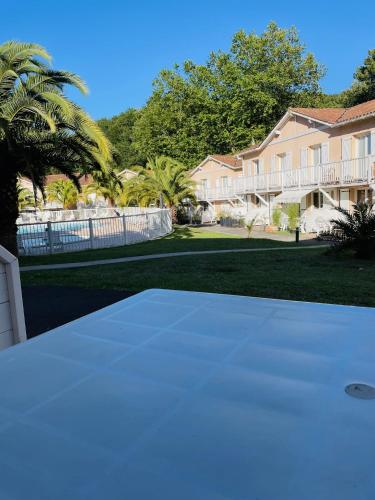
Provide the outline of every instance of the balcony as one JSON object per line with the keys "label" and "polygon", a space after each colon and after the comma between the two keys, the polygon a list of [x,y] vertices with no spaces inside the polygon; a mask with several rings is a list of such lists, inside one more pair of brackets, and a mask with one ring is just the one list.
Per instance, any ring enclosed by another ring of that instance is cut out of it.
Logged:
{"label": "balcony", "polygon": [[307,188],[332,187],[357,185],[375,183],[375,155],[366,157],[344,160],[318,165],[282,171],[270,172],[253,176],[234,178],[232,187],[225,187],[217,189],[201,189],[196,192],[197,199],[201,201],[222,200],[232,200],[242,195],[254,193],[280,192],[294,189]]}
{"label": "balcony", "polygon": [[[208,188],[204,189],[199,189],[195,192],[198,201],[224,200],[234,199],[237,198],[237,191],[236,193],[237,186],[235,185],[230,187],[225,187],[217,189],[212,189]],[[238,181],[235,178],[234,181]]]}
{"label": "balcony", "polygon": [[318,187],[330,187],[356,185],[374,182],[375,176],[375,155],[367,157],[345,160],[318,165],[292,169],[291,170],[271,172],[248,177],[241,177],[235,180],[233,188],[238,195],[259,192],[268,192],[283,191],[291,189]]}

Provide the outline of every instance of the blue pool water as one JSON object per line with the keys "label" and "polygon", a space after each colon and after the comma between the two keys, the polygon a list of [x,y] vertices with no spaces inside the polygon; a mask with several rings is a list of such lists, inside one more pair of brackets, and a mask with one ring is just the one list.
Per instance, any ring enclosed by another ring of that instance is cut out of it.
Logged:
{"label": "blue pool water", "polygon": [[[76,221],[68,221],[62,222],[52,223],[52,231],[71,231],[78,230],[84,228],[88,228],[88,222]],[[47,223],[42,223],[38,224],[34,224],[20,225],[18,228],[18,234],[25,235],[25,234],[42,233],[47,230]],[[100,225],[100,221],[96,221],[92,220],[94,225]]]}

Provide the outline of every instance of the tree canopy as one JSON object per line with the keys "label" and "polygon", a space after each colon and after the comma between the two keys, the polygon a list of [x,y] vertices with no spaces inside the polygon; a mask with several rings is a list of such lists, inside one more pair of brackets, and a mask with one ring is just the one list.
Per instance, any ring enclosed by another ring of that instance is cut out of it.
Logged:
{"label": "tree canopy", "polygon": [[[132,138],[131,149],[138,152],[137,162],[143,163],[148,158],[161,155],[173,156],[190,168],[208,154],[233,152],[263,138],[289,106],[310,106],[323,96],[318,82],[324,74],[324,69],[305,48],[295,28],[284,29],[271,22],[263,34],[247,33],[242,30],[235,34],[228,52],[212,52],[205,64],[199,65],[187,60],[180,66],[161,71],[154,82],[153,93],[144,107],[138,112],[132,133],[126,130],[125,135]],[[113,119],[114,129],[118,123],[118,116]],[[118,146],[108,130],[108,137]]]}
{"label": "tree canopy", "polygon": [[129,108],[129,109],[109,119],[105,118],[99,120],[98,124],[111,142],[115,149],[114,160],[115,167],[120,170],[131,167],[135,165],[144,165],[145,161],[144,157],[139,153],[134,144],[133,136],[134,126],[140,112],[133,108]]}
{"label": "tree canopy", "polygon": [[271,22],[262,34],[248,33],[242,30],[234,34],[229,51],[212,52],[205,64],[197,64],[189,60],[170,69],[163,69],[155,79],[152,94],[145,106],[139,110],[131,109],[111,119],[100,120],[99,124],[116,147],[119,153],[121,167],[131,167],[136,164],[145,165],[148,158],[162,155],[172,157],[180,161],[188,168],[196,165],[208,154],[224,154],[235,152],[263,139],[290,106],[325,107],[336,107],[349,106],[375,98],[375,49],[370,51],[362,66],[357,69],[352,88],[341,93],[329,95],[322,92],[320,82],[326,70],[305,47],[294,27],[284,29]]}
{"label": "tree canopy", "polygon": [[53,70],[49,66],[50,57],[44,48],[36,44],[23,43],[10,41],[0,45],[0,171],[1,175],[0,192],[0,243],[13,253],[17,253],[16,230],[16,220],[18,216],[18,201],[17,180],[19,176],[26,176],[43,191],[45,175],[54,167],[71,178],[77,186],[78,182],[75,174],[79,168],[82,172],[97,170],[105,170],[112,157],[110,143],[96,123],[79,107],[65,96],[63,88],[67,85],[73,86],[86,93],[86,86],[77,75],[64,71]]}
{"label": "tree canopy", "polygon": [[354,74],[354,81],[351,88],[343,93],[343,98],[345,106],[351,106],[359,104],[375,98],[375,49],[368,50],[368,54],[361,66],[359,66]]}

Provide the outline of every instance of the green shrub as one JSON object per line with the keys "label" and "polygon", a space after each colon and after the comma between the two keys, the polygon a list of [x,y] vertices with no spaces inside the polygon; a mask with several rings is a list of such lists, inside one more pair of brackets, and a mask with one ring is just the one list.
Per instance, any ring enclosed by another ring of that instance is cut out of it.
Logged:
{"label": "green shrub", "polygon": [[291,203],[293,204],[288,204],[287,207],[286,211],[288,218],[288,224],[289,230],[293,231],[297,228],[299,221],[299,214],[300,210],[299,209],[299,204],[295,203]]}
{"label": "green shrub", "polygon": [[272,215],[272,224],[277,227],[280,227],[281,223],[281,218],[282,214],[281,209],[277,208],[278,209],[274,209]]}

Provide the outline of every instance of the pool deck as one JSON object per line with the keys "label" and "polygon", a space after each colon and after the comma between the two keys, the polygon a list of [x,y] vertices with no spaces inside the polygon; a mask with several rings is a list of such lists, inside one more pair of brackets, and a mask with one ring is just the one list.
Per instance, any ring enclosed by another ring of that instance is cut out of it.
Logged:
{"label": "pool deck", "polygon": [[353,382],[375,385],[375,309],[179,291],[148,290],[93,313],[24,343],[0,352],[0,498],[15,500],[114,500],[159,498],[165,500],[365,500],[373,498],[375,479],[373,468],[375,443],[375,400],[356,399],[346,394],[345,387]]}

